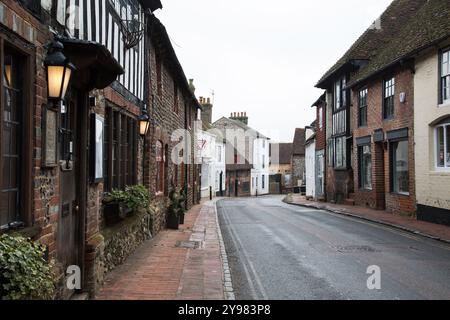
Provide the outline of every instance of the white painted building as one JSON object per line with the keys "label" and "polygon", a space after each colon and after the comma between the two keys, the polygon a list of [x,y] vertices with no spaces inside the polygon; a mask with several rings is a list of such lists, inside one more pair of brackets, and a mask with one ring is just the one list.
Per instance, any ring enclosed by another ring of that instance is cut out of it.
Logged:
{"label": "white painted building", "polygon": [[316,197],[316,145],[315,132],[311,129],[306,129],[305,136],[306,140],[305,147],[305,167],[306,175],[305,173],[306,187],[306,197],[315,199]]}
{"label": "white painted building", "polygon": [[216,137],[216,152],[214,172],[215,180],[215,190],[216,196],[224,196],[226,191],[226,159],[225,152],[226,148],[225,143],[221,137]]}
{"label": "white painted building", "polygon": [[201,160],[201,197],[206,198],[210,196],[210,188],[215,189],[215,170],[216,148],[216,136],[209,133],[203,130],[198,136],[198,147],[199,153]]}
{"label": "white painted building", "polygon": [[253,147],[253,168],[251,171],[251,194],[252,196],[269,194],[270,161],[269,156],[270,146],[270,142],[268,138],[264,137],[259,137],[254,140]]}
{"label": "white painted building", "polygon": [[225,143],[224,143],[222,138],[212,132],[202,131],[201,132],[198,137],[198,145],[199,155],[201,159],[201,194],[202,198],[209,198],[211,190],[213,196],[219,196],[225,193],[226,185]]}

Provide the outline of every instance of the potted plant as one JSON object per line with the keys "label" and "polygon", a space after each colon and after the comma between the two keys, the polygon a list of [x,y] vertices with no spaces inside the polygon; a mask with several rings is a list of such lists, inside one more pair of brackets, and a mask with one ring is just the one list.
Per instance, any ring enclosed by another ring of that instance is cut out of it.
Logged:
{"label": "potted plant", "polygon": [[185,204],[186,198],[186,194],[185,189],[182,189],[180,193],[180,208],[179,217],[180,223],[182,226],[185,222],[186,202]]}
{"label": "potted plant", "polygon": [[145,209],[149,208],[150,204],[150,195],[148,191],[145,186],[141,185],[136,185],[134,186],[126,187],[125,191],[127,195],[125,202],[127,207],[131,209],[131,213],[136,213],[140,209]]}
{"label": "potted plant", "polygon": [[124,191],[118,190],[114,190],[109,193],[107,193],[103,200],[103,211],[105,222],[107,226],[113,225],[125,219],[127,215],[132,209],[126,207],[126,203],[127,195]]}
{"label": "potted plant", "polygon": [[169,204],[168,210],[167,223],[167,227],[170,229],[177,230],[179,229],[180,219],[180,199],[179,195],[175,189],[172,189],[169,194],[170,206]]}
{"label": "potted plant", "polygon": [[112,225],[125,219],[126,217],[135,213],[141,208],[148,208],[150,204],[150,196],[147,189],[141,185],[140,185],[126,187],[125,191],[119,190],[114,190],[106,195],[103,201],[104,207],[104,216],[106,225]]}

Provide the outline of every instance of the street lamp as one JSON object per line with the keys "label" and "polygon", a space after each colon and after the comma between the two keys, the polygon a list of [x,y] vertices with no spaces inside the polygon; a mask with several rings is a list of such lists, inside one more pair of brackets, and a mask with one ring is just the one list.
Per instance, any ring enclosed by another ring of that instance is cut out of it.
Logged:
{"label": "street lamp", "polygon": [[63,54],[64,46],[60,41],[54,41],[44,62],[44,64],[47,70],[48,92],[48,98],[52,100],[59,101],[64,100],[67,90],[72,74],[76,69],[74,65],[70,63],[68,58]]}
{"label": "street lamp", "polygon": [[141,137],[145,138],[147,134],[149,127],[150,122],[150,118],[147,112],[147,110],[145,106],[139,119],[139,130]]}

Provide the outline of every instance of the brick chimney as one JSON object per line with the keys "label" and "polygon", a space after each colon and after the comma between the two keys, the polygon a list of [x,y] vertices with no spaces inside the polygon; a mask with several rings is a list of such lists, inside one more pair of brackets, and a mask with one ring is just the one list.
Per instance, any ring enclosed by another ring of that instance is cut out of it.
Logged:
{"label": "brick chimney", "polygon": [[246,125],[248,125],[249,119],[246,112],[233,112],[231,115],[230,119],[239,121],[245,124]]}
{"label": "brick chimney", "polygon": [[213,124],[212,123],[212,118],[213,106],[211,102],[211,99],[209,98],[200,97],[200,103],[203,109],[203,110],[201,113],[201,119],[203,123]]}

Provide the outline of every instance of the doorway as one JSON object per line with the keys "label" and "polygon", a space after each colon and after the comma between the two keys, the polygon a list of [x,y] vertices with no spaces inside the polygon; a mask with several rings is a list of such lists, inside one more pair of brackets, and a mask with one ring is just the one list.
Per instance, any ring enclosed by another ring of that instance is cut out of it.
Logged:
{"label": "doorway", "polygon": [[79,257],[81,244],[80,235],[82,231],[80,228],[80,207],[79,190],[81,185],[80,176],[81,178],[79,152],[80,142],[78,114],[77,111],[79,107],[79,92],[73,89],[65,104],[61,107],[59,142],[59,149],[60,161],[59,165],[60,177],[60,214],[58,226],[58,234],[57,251],[59,262],[62,264],[65,271],[68,266],[75,265],[79,265]]}

